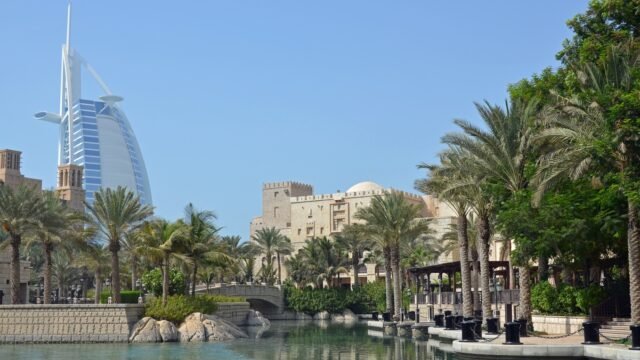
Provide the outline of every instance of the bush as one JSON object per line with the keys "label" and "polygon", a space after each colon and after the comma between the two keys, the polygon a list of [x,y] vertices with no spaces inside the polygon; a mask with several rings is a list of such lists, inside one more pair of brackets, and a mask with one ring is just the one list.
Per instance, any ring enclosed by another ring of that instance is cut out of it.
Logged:
{"label": "bush", "polygon": [[552,286],[549,282],[544,281],[534,285],[531,291],[531,297],[532,307],[536,310],[543,314],[550,314],[555,312],[557,308],[556,303],[557,296],[557,292],[556,288]]}
{"label": "bush", "polygon": [[384,311],[385,307],[385,298],[384,283],[370,283],[352,290],[331,288],[325,289],[316,289],[310,288],[298,289],[292,286],[285,286],[285,302],[287,307],[295,311],[307,313],[312,315],[324,311],[331,313],[340,313],[347,309],[349,309],[355,313],[366,313],[374,311]]}
{"label": "bush", "polygon": [[[142,283],[147,290],[156,296],[162,296],[162,272],[158,267],[143,274],[142,279]],[[169,295],[185,294],[185,276],[178,268],[171,268],[169,272]]]}
{"label": "bush", "polygon": [[167,320],[178,326],[182,323],[187,316],[193,313],[198,312],[205,314],[213,314],[217,309],[217,303],[228,302],[243,302],[245,299],[238,297],[215,296],[205,295],[201,295],[193,297],[182,295],[168,296],[167,304],[163,307],[161,298],[154,299],[148,302],[145,307],[145,315],[153,318],[157,320]]}
{"label": "bush", "polygon": [[547,282],[542,282],[535,285],[532,289],[532,304],[533,308],[543,314],[568,315],[585,315],[589,313],[591,307],[598,304],[606,297],[606,293],[604,289],[597,285],[592,285],[586,288],[577,289],[569,285],[560,285],[557,289]]}
{"label": "bush", "polygon": [[586,288],[580,289],[576,292],[576,305],[580,311],[586,314],[590,312],[591,307],[596,305],[602,302],[606,297],[606,291],[601,287],[597,285],[592,285]]}
{"label": "bush", "polygon": [[[138,291],[122,291],[120,292],[121,298],[121,303],[128,304],[137,304],[138,302],[138,297],[140,296],[140,292]],[[100,295],[100,303],[104,304],[108,303],[108,297],[111,296],[111,293],[107,291],[103,291]]]}
{"label": "bush", "polygon": [[557,300],[559,313],[564,314],[571,315],[580,313],[576,305],[576,297],[577,291],[573,286],[567,285],[562,285],[558,290],[558,296]]}

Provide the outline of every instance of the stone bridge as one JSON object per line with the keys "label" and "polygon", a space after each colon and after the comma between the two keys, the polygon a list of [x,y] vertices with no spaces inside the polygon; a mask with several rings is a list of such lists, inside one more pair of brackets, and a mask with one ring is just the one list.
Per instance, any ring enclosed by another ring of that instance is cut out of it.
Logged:
{"label": "stone bridge", "polygon": [[[257,310],[266,315],[281,314],[284,310],[284,295],[282,290],[278,286],[255,285],[223,285],[210,288],[208,294],[213,295],[236,296],[245,298],[250,304],[252,309]],[[206,288],[197,288],[196,293],[207,294]]]}

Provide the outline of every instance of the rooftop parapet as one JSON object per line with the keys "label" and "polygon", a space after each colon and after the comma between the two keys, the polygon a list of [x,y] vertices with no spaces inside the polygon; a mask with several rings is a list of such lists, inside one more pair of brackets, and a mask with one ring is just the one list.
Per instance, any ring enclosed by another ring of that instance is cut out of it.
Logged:
{"label": "rooftop parapet", "polygon": [[339,199],[359,197],[368,196],[383,195],[388,192],[395,192],[403,194],[406,197],[418,200],[420,200],[422,196],[403,191],[390,188],[388,189],[380,190],[376,190],[353,192],[313,195],[293,197],[291,199],[291,203],[302,202],[324,200]]}
{"label": "rooftop parapet", "polygon": [[289,187],[293,187],[301,189],[305,189],[312,192],[313,190],[313,186],[311,185],[293,181],[286,181],[284,182],[280,182],[264,183],[263,185],[263,189],[268,190],[266,189],[284,188]]}

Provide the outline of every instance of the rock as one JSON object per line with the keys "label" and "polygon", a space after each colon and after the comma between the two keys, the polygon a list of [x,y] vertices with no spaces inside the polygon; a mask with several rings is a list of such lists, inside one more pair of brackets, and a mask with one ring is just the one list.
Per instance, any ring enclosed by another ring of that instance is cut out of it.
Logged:
{"label": "rock", "polygon": [[340,314],[332,314],[331,317],[331,321],[334,322],[344,322],[345,320],[344,316]]}
{"label": "rock", "polygon": [[207,341],[223,341],[232,340],[238,338],[247,338],[248,336],[245,332],[232,323],[222,319],[214,315],[206,315],[205,319],[202,323],[205,329]]}
{"label": "rock", "polygon": [[158,329],[158,325],[155,319],[149,317],[145,317],[137,322],[132,331],[129,341],[133,343],[152,343],[161,342],[162,338],[160,333]]}
{"label": "rock", "polygon": [[263,317],[261,313],[259,311],[251,310],[247,313],[247,316],[246,325],[251,326],[270,326],[270,322],[267,318]]}
{"label": "rock", "polygon": [[301,312],[297,312],[295,315],[295,319],[298,320],[313,320],[313,317],[305,313]]}
{"label": "rock", "polygon": [[330,314],[326,311],[321,311],[323,312],[316,313],[313,317],[314,320],[327,320],[331,318]]}
{"label": "rock", "polygon": [[179,335],[177,329],[173,323],[166,320],[162,320],[157,322],[157,327],[160,335],[163,342],[175,342],[179,340]]}
{"label": "rock", "polygon": [[198,342],[207,341],[206,332],[205,328],[203,324],[204,316],[200,313],[193,313],[186,318],[178,330],[179,336],[181,342]]}
{"label": "rock", "polygon": [[343,311],[344,322],[354,322],[358,320],[358,316],[349,309],[347,309]]}

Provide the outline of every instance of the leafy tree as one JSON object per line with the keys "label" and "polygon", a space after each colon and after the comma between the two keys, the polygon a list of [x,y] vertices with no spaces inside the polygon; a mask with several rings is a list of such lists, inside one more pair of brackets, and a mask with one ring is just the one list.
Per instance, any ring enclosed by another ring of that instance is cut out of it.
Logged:
{"label": "leafy tree", "polygon": [[[290,240],[280,233],[280,231],[274,227],[261,229],[252,236],[253,241],[262,256],[262,268],[259,273],[264,281],[271,285],[275,282],[276,277],[276,273],[280,274],[280,256],[291,249]],[[273,263],[274,258],[278,260],[277,269]],[[280,275],[278,275],[278,280],[281,280]]]}
{"label": "leafy tree", "polygon": [[[164,279],[164,270],[154,268],[143,274],[142,278],[142,282],[146,289],[156,296],[156,297],[163,296],[165,292]],[[166,289],[168,296],[173,295],[180,295],[185,293],[185,274],[176,267],[171,267],[168,272],[168,285]]]}

